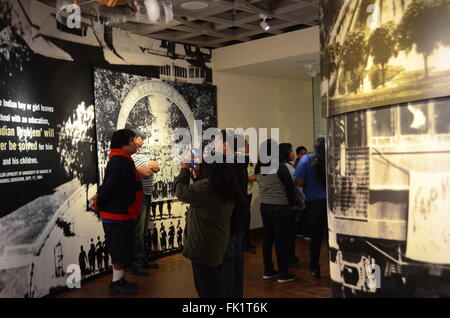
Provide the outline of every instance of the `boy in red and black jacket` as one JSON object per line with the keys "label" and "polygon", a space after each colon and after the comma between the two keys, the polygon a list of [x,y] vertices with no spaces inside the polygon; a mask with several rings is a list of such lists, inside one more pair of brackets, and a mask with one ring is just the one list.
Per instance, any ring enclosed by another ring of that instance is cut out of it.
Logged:
{"label": "boy in red and black jacket", "polygon": [[133,261],[134,245],[134,231],[135,221],[141,209],[143,196],[142,185],[140,178],[131,155],[137,152],[137,145],[134,140],[136,136],[133,131],[127,129],[123,129],[115,132],[112,137],[111,142],[111,151],[105,173],[105,177],[103,183],[99,189],[96,204],[100,212],[100,216],[102,220],[107,246],[112,259],[113,267],[113,279],[109,287],[109,291],[111,295],[132,295],[137,293],[137,284],[126,281],[123,277],[124,268]]}

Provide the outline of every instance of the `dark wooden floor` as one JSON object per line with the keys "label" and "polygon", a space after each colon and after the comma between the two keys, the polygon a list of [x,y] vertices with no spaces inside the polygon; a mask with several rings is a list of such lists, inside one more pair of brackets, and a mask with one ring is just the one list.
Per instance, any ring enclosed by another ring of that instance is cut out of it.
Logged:
{"label": "dark wooden floor", "polygon": [[[249,298],[320,298],[331,297],[328,255],[328,248],[324,242],[321,252],[322,280],[318,281],[310,279],[308,268],[309,241],[297,238],[297,255],[300,259],[300,266],[291,268],[290,272],[298,277],[295,282],[280,284],[275,280],[267,281],[262,279],[263,270],[261,241],[258,239],[253,241],[258,246],[256,254],[245,253],[245,268],[244,297]],[[150,276],[146,277],[137,276],[125,273],[127,279],[139,284],[139,294],[135,298],[197,298],[193,281],[190,261],[179,254],[157,260],[161,268],[150,271]],[[61,293],[54,297],[61,298],[108,298],[107,288],[111,280],[111,274],[93,281],[83,284],[82,288]]]}

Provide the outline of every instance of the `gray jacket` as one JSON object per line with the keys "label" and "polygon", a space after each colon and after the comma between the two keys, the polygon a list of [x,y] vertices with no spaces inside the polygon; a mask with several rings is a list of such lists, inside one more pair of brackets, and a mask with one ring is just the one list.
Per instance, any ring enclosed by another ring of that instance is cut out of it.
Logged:
{"label": "gray jacket", "polygon": [[183,256],[198,264],[209,266],[217,266],[221,264],[229,241],[230,229],[230,218],[234,207],[234,203],[230,201],[224,201],[216,192],[209,183],[208,179],[203,179],[190,184],[190,173],[189,169],[181,169],[180,174],[174,179],[174,187],[175,193],[180,201],[191,204],[187,213],[185,237],[185,244],[183,252]]}

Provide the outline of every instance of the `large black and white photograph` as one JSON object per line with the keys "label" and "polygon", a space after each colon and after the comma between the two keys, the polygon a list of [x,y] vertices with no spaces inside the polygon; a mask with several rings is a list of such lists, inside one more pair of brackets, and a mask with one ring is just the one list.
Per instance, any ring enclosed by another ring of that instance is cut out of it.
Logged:
{"label": "large black and white photograph", "polygon": [[[97,20],[81,34],[76,34],[61,25],[55,17],[55,2],[31,0],[0,0],[0,59],[3,69],[0,79],[0,145],[2,156],[0,163],[0,190],[4,199],[0,211],[0,297],[44,297],[66,288],[67,278],[71,273],[69,265],[79,265],[83,280],[110,272],[111,263],[105,244],[104,232],[99,217],[88,208],[88,199],[94,196],[99,182],[95,127],[93,65],[102,65],[186,83],[204,83],[212,73],[205,64],[210,57],[206,52],[192,47],[138,36],[119,29],[106,27]],[[184,215],[176,202],[156,203],[154,220],[158,222],[171,219],[184,230]],[[155,195],[161,198],[172,196],[167,176],[155,182]],[[155,160],[166,158],[167,150],[155,151]],[[172,175],[171,166],[166,164],[163,175]],[[182,245],[175,236],[173,249],[165,248],[171,251]],[[171,228],[170,222],[165,227]]]}
{"label": "large black and white photograph", "polygon": [[[112,11],[97,1],[83,1],[80,10],[81,18],[79,27],[68,28],[67,23],[67,6],[72,4],[72,0],[5,0],[16,14],[16,20],[26,32],[22,33],[23,39],[34,53],[56,59],[77,62],[86,62],[105,67],[112,65],[123,71],[131,70],[142,75],[150,75],[155,78],[197,84],[212,83],[211,49],[201,48],[191,44],[183,44],[173,41],[150,38],[142,35],[142,28],[152,30],[156,28],[143,19],[137,20],[128,10],[120,8]],[[131,22],[125,19],[132,17]]]}
{"label": "large black and white photograph", "polygon": [[[333,296],[348,297],[392,296],[397,297],[449,297],[450,249],[450,222],[448,205],[443,203],[450,199],[449,177],[450,141],[450,97],[358,111],[328,118],[327,160],[328,164],[328,196],[331,272]],[[380,286],[368,286],[367,281],[373,272],[367,270],[368,266],[380,267],[374,275],[379,278]]]}
{"label": "large black and white photograph", "polygon": [[95,90],[96,124],[100,181],[102,180],[107,161],[111,136],[115,130],[125,128],[133,129],[145,135],[144,141],[140,153],[146,155],[152,162],[156,162],[161,170],[155,174],[153,191],[152,202],[177,200],[173,189],[173,180],[179,174],[180,164],[173,156],[174,147],[177,140],[173,139],[175,130],[179,128],[189,129],[194,136],[193,126],[195,120],[202,120],[202,130],[217,126],[216,88],[211,85],[197,85],[179,82],[164,81],[130,74],[113,72],[105,69],[96,68],[95,73]]}
{"label": "large black and white photograph", "polygon": [[450,96],[450,63],[448,57],[450,53],[450,39],[448,31],[450,27],[450,0],[394,0],[390,1],[376,0],[327,0],[321,7],[321,52],[322,100],[325,117],[362,109],[440,97]]}
{"label": "large black and white photograph", "polygon": [[[97,216],[88,210],[88,199],[95,194],[97,187],[97,165],[96,161],[93,95],[93,77],[89,68],[32,54],[26,43],[22,41],[20,29],[11,20],[13,12],[0,11],[0,34],[10,39],[0,52],[0,59],[10,66],[9,72],[0,74],[0,128],[1,159],[0,190],[3,199],[0,211],[0,297],[42,297],[66,287],[69,264],[79,264],[85,278],[102,272],[105,267],[87,267],[92,260],[83,262],[79,256],[81,250],[89,253],[91,240],[104,242],[102,227]],[[95,259],[102,258],[102,264],[110,263],[102,250],[97,249]],[[70,81],[81,83],[75,88]]]}

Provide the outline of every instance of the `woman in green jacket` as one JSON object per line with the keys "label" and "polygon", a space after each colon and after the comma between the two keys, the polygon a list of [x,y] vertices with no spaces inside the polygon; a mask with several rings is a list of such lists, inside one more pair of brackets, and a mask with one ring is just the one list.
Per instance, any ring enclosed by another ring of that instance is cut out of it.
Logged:
{"label": "woman in green jacket", "polygon": [[231,166],[223,163],[201,163],[199,169],[200,176],[194,183],[190,183],[191,175],[189,163],[183,163],[180,173],[174,180],[174,188],[176,195],[180,201],[190,204],[186,217],[185,245],[182,255],[191,260],[195,286],[200,298],[223,298],[221,265],[229,239],[230,227],[230,219],[235,202],[238,198],[236,177]]}

